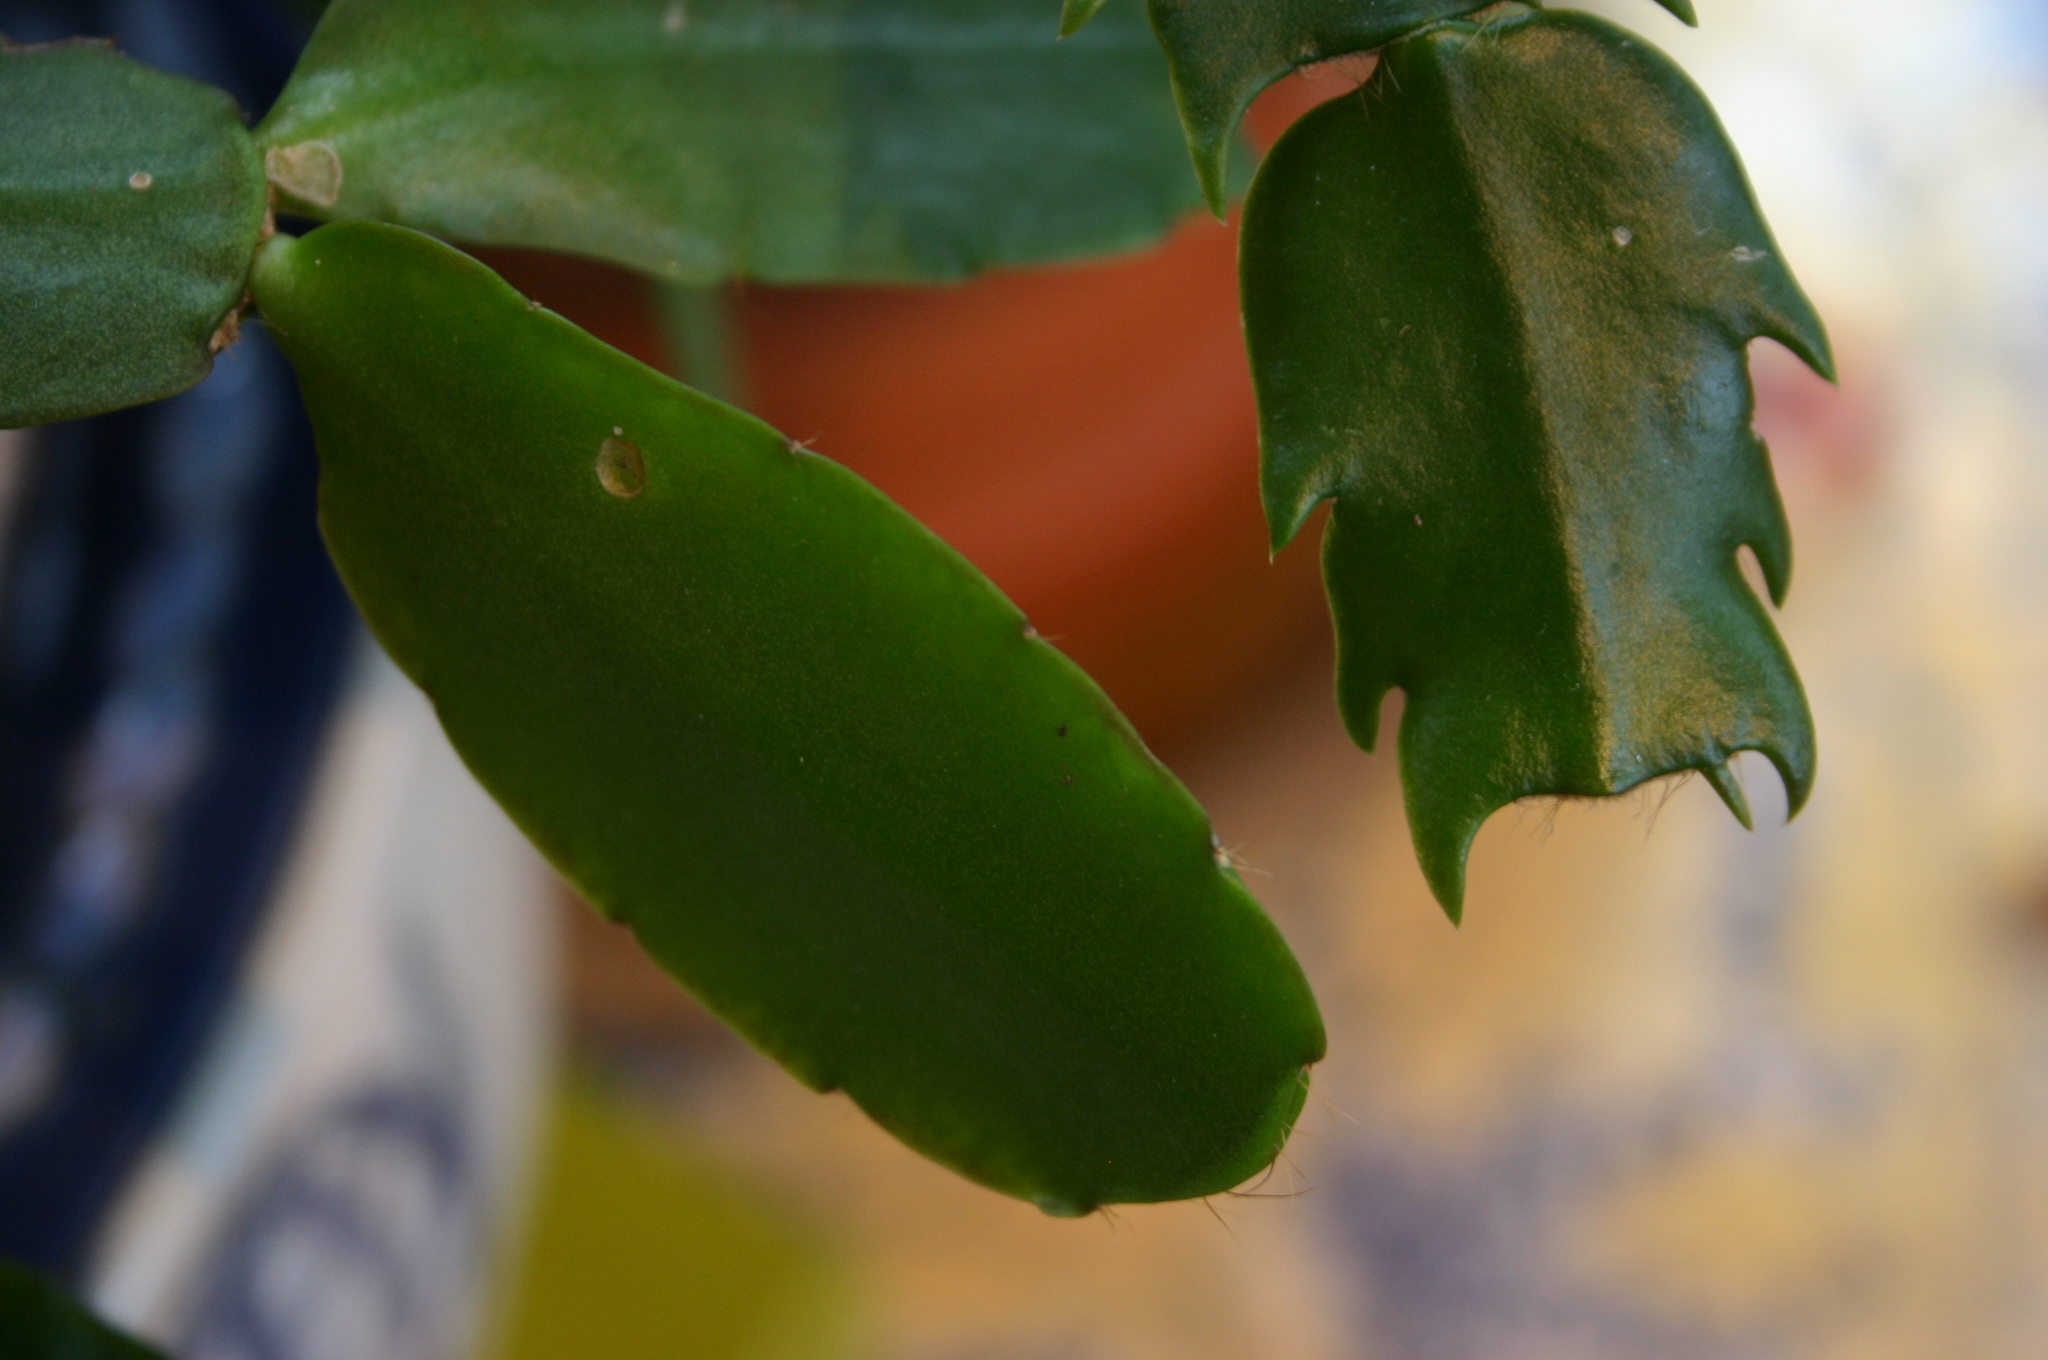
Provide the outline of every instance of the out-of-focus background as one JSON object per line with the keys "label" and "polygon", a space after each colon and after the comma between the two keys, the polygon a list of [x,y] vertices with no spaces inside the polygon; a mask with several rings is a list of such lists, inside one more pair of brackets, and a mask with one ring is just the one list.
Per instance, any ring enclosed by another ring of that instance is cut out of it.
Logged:
{"label": "out-of-focus background", "polygon": [[[275,351],[246,341],[207,384],[108,433],[75,426],[0,439],[1,762],[0,884],[0,1248],[71,1277],[106,1311],[194,1358],[852,1360],[2032,1360],[2048,1352],[2048,18],[2033,0],[1701,0],[1697,33],[1640,0],[1594,5],[1676,55],[1715,99],[1791,263],[1833,329],[1843,382],[1831,389],[1766,342],[1753,353],[1760,404],[1800,554],[1783,629],[1809,689],[1823,746],[1817,794],[1792,827],[1767,764],[1743,765],[1762,829],[1744,834],[1697,782],[1609,803],[1510,808],[1481,833],[1463,930],[1447,925],[1412,863],[1392,760],[1352,749],[1330,701],[1329,642],[1311,542],[1266,561],[1229,229],[1200,218],[1145,258],[988,277],[962,289],[769,290],[666,296],[619,272],[532,254],[491,257],[518,287],[630,350],[716,388],[878,483],[984,568],[1110,691],[1200,798],[1311,973],[1331,1037],[1302,1128],[1267,1179],[1230,1198],[1055,1221],[931,1166],[739,1044],[548,878],[449,755],[420,699],[355,634],[311,543],[305,448]],[[152,37],[147,3],[103,15],[142,59],[199,66],[259,109],[279,58],[232,2],[213,38]],[[1370,69],[1354,60],[1289,80],[1260,103],[1257,140]],[[242,837],[242,879],[208,879],[193,837]],[[257,644],[296,628],[289,666]]]}

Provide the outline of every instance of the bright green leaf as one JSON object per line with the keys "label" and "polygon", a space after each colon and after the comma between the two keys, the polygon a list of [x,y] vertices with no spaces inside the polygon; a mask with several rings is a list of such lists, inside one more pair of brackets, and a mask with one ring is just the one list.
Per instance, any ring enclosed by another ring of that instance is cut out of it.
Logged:
{"label": "bright green leaf", "polygon": [[104,43],[78,41],[29,47],[0,43],[0,350],[0,429],[63,420],[162,398],[189,387],[210,372],[215,333],[240,300],[265,213],[265,187],[257,153],[231,98],[217,89],[135,64]]}
{"label": "bright green leaf", "polygon": [[1675,770],[1702,770],[1746,816],[1725,761],[1738,749],[1763,750],[1781,769],[1795,811],[1811,787],[1813,751],[1806,700],[1767,615],[1738,572],[1737,548],[1753,547],[1775,598],[1788,584],[1791,545],[1765,450],[1753,432],[1746,342],[1769,335],[1829,373],[1826,334],[1780,258],[1735,156],[1704,98],[1664,56],[1626,32],[1584,14],[1526,12],[1488,25],[1447,24],[1392,47],[1364,93],[1320,107],[1283,138],[1262,168],[1247,205],[1241,261],[1247,329],[1260,405],[1266,502],[1276,545],[1288,541],[1319,499],[1336,498],[1324,559],[1339,636],[1339,695],[1352,734],[1370,748],[1386,690],[1407,691],[1400,749],[1411,823],[1428,879],[1454,915],[1462,898],[1464,854],[1483,819],[1507,802],[1533,795],[1611,795]]}
{"label": "bright green leaf", "polygon": [[1043,0],[499,0],[336,0],[260,134],[287,199],[316,216],[394,221],[475,243],[542,247],[600,256],[676,280],[707,281],[738,273],[769,280],[953,279],[990,265],[1045,261],[1143,247],[1198,201],[1186,171],[1163,59],[1136,5],[1118,6],[1076,37],[1060,39]]}
{"label": "bright green leaf", "polygon": [[[1296,69],[1340,56],[1374,50],[1428,23],[1483,9],[1491,0],[1261,0],[1149,0],[1153,24],[1172,62],[1172,79],[1197,172],[1211,208],[1222,215],[1228,196],[1228,158],[1233,135],[1246,110],[1263,89]],[[1657,0],[1688,24],[1695,23],[1690,0]]]}
{"label": "bright green leaf", "polygon": [[266,246],[255,271],[256,300],[298,369],[321,449],[323,530],[348,587],[394,660],[427,692],[468,765],[566,877],[748,1038],[817,1089],[841,1088],[903,1141],[979,1181],[1061,1212],[1218,1192],[1272,1160],[1300,1106],[1323,1031],[1298,965],[1213,843],[1207,818],[1083,674],[1035,634],[983,576],[863,481],[745,415],[666,379],[527,302],[478,263],[413,231],[347,222]]}
{"label": "bright green leaf", "polygon": [[16,1264],[0,1260],[0,1358],[7,1360],[163,1360],[157,1351],[110,1328],[46,1279]]}

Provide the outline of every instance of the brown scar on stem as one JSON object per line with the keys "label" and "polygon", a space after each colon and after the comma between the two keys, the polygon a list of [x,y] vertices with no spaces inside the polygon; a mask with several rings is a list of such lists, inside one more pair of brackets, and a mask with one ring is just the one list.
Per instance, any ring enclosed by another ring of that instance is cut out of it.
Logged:
{"label": "brown scar on stem", "polygon": [[[215,356],[238,342],[243,321],[253,311],[253,297],[246,283],[242,294],[208,339],[207,352],[209,356]],[[277,234],[275,208],[276,186],[266,184],[266,207],[256,244],[256,250]]]}
{"label": "brown scar on stem", "polygon": [[215,356],[236,343],[239,339],[242,322],[252,305],[251,295],[246,287],[241,297],[223,318],[207,342],[207,352],[210,357]]}

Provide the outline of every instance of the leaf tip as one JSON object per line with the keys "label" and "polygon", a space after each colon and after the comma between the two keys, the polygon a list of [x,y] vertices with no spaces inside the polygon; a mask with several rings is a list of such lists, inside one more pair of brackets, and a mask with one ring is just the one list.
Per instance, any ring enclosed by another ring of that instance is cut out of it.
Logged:
{"label": "leaf tip", "polygon": [[1419,865],[1432,894],[1454,927],[1462,926],[1466,886],[1466,867],[1470,848],[1484,819],[1473,819],[1421,808],[1411,798],[1409,810],[1412,836]]}
{"label": "leaf tip", "polygon": [[1695,8],[1691,0],[1658,0],[1659,4],[1689,27],[1699,27],[1699,22]]}
{"label": "leaf tip", "polygon": [[1839,374],[1830,338],[1825,329],[1816,322],[1815,336],[1800,351],[1800,356],[1816,373],[1830,384],[1839,385]]}
{"label": "leaf tip", "polygon": [[1744,544],[1755,555],[1772,608],[1782,609],[1789,593],[1792,569],[1792,547],[1789,530],[1780,514],[1777,523],[1764,532],[1758,533],[1747,539]]}
{"label": "leaf tip", "polygon": [[1262,500],[1269,531],[1269,553],[1275,557],[1291,544],[1322,502],[1338,496],[1338,487],[1329,479],[1303,481],[1289,471],[1291,461],[1284,450],[1278,448],[1279,438],[1261,430]]}
{"label": "leaf tip", "polygon": [[1778,743],[1759,748],[1779,773],[1787,798],[1786,823],[1790,822],[1802,812],[1810,799],[1815,785],[1815,766],[1812,737],[1807,725],[1803,724],[1790,734],[1794,739],[1790,744]]}
{"label": "leaf tip", "polygon": [[1107,0],[1064,0],[1060,24],[1059,36],[1064,39],[1078,32],[1090,22],[1105,4]]}
{"label": "leaf tip", "polygon": [[1191,137],[1190,146],[1200,190],[1207,205],[1218,222],[1227,220],[1229,200],[1228,183],[1228,163],[1230,138],[1226,135],[1212,139],[1205,138],[1198,142]]}
{"label": "leaf tip", "polygon": [[1739,778],[1730,763],[1723,762],[1700,767],[1700,772],[1720,797],[1731,813],[1746,831],[1755,831],[1755,824],[1751,808]]}

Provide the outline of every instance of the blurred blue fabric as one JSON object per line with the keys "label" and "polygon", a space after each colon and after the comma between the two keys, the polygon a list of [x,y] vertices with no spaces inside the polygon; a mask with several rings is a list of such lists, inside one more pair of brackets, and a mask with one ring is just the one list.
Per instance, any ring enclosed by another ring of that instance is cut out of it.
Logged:
{"label": "blurred blue fabric", "polygon": [[[96,1228],[193,1064],[264,911],[348,657],[353,618],[317,536],[313,445],[288,364],[255,326],[199,386],[162,404],[34,431],[0,566],[0,1255],[28,1260],[77,1284]],[[0,0],[0,31],[18,43],[110,35],[136,60],[226,87],[254,117],[275,97],[309,28],[307,15],[250,0],[126,0],[72,4]]]}

